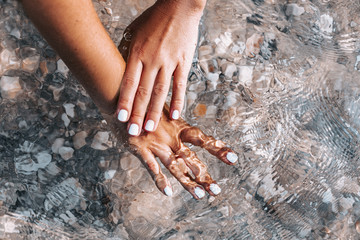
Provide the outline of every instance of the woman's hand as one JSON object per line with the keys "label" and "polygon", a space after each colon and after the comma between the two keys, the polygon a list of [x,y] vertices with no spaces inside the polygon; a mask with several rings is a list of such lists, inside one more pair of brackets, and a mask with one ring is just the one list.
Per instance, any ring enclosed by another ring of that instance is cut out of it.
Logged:
{"label": "woman's hand", "polygon": [[159,190],[168,196],[172,196],[172,188],[168,179],[162,172],[158,162],[155,157],[159,158],[161,162],[182,185],[188,191],[197,199],[202,199],[205,195],[204,189],[210,194],[214,196],[220,193],[221,189],[211,177],[207,171],[207,167],[198,158],[195,153],[188,148],[184,143],[185,142],[202,147],[222,161],[230,165],[235,164],[238,159],[237,155],[222,142],[204,134],[201,130],[188,124],[182,119],[176,120],[172,120],[168,117],[169,113],[167,108],[163,110],[156,132],[147,132],[143,131],[140,136],[130,136],[124,133],[125,125],[115,120],[113,116],[105,116],[111,128],[119,140],[126,143],[129,150],[141,159],[144,165],[148,170],[155,182]]}
{"label": "woman's hand", "polygon": [[156,130],[169,89],[172,76],[174,76],[173,83],[173,91],[170,109],[170,115],[172,119],[178,119],[180,115],[183,105],[187,79],[196,46],[198,33],[198,27],[204,6],[205,8],[205,0],[159,0],[131,23],[125,31],[124,36],[120,44],[119,49],[127,63],[126,69],[121,83],[117,111],[117,117],[122,122],[128,122],[127,130],[130,135],[139,136],[144,123],[144,130],[151,132]]}

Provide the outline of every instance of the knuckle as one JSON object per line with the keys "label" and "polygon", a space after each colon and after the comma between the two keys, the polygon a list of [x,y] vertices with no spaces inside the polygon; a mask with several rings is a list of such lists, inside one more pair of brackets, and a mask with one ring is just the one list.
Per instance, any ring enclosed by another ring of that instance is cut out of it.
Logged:
{"label": "knuckle", "polygon": [[131,119],[132,121],[137,120],[142,120],[144,118],[144,114],[140,112],[135,110],[135,112],[134,110],[131,114]]}
{"label": "knuckle", "polygon": [[123,107],[128,107],[130,104],[130,100],[127,98],[122,97],[124,96],[120,96],[119,99],[118,106]]}
{"label": "knuckle", "polygon": [[136,45],[132,47],[132,51],[131,52],[132,54],[141,58],[141,57],[145,56],[146,51],[144,50],[144,46],[142,45]]}
{"label": "knuckle", "polygon": [[181,109],[183,102],[183,100],[179,98],[174,99],[172,101],[172,105],[176,107],[180,107]]}
{"label": "knuckle", "polygon": [[186,81],[182,80],[178,81],[174,84],[175,90],[185,90],[186,88]]}
{"label": "knuckle", "polygon": [[128,75],[126,75],[124,79],[124,89],[133,88],[135,88],[137,85],[137,81],[134,76]]}
{"label": "knuckle", "polygon": [[139,86],[136,93],[136,97],[138,97],[142,99],[147,98],[150,96],[150,92],[149,89],[145,88],[146,87]]}
{"label": "knuckle", "polygon": [[166,84],[160,83],[159,83],[155,85],[153,91],[154,95],[158,97],[159,96],[166,95],[168,93],[168,89]]}

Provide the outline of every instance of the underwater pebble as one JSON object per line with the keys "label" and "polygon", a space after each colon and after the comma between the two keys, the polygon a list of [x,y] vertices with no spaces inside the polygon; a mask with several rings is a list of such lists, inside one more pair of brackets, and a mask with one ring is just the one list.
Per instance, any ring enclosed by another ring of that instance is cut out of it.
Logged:
{"label": "underwater pebble", "polygon": [[104,8],[107,14],[111,16],[112,14],[113,13],[111,8],[107,7]]}
{"label": "underwater pebble", "polygon": [[20,68],[20,61],[17,57],[15,51],[11,51],[7,49],[4,49],[0,54],[0,76],[8,70],[12,69],[16,69]]}
{"label": "underwater pebble", "polygon": [[242,54],[244,51],[246,47],[246,46],[244,42],[236,42],[238,43],[234,43],[231,48],[231,52],[234,54]]}
{"label": "underwater pebble", "polygon": [[286,9],[285,14],[288,16],[298,16],[302,15],[305,11],[303,7],[299,7],[297,4],[291,3],[293,4],[288,4],[286,5]]}
{"label": "underwater pebble", "polygon": [[208,45],[202,45],[204,46],[200,46],[198,49],[198,53],[200,61],[201,60],[205,58],[205,56],[207,56],[212,57],[208,55],[211,55],[213,53],[213,49],[212,46]]}
{"label": "underwater pebble", "polygon": [[70,120],[67,115],[66,113],[63,113],[61,117],[62,121],[63,120],[65,127],[68,127],[70,122]]}
{"label": "underwater pebble", "polygon": [[260,45],[263,43],[264,39],[260,34],[256,33],[255,32],[252,36],[247,39],[246,44],[245,54],[249,57],[253,58],[254,57],[258,54],[259,54],[260,50]]}
{"label": "underwater pebble", "polygon": [[63,73],[62,74],[66,77],[68,75],[69,69],[63,61],[64,60],[59,59],[57,62],[57,72]]}
{"label": "underwater pebble", "polygon": [[76,133],[73,137],[73,142],[75,149],[79,149],[86,145],[86,137],[88,136],[87,132],[83,131]]}
{"label": "underwater pebble", "polygon": [[72,118],[74,118],[75,114],[74,109],[75,105],[71,103],[67,103],[63,104],[63,106],[67,115]]}
{"label": "underwater pebble", "polygon": [[237,66],[234,63],[228,62],[224,64],[220,67],[223,69],[223,73],[226,77],[231,78],[232,78],[232,77],[237,70]]}
{"label": "underwater pebble", "polygon": [[186,102],[188,106],[189,104],[189,106],[193,104],[197,98],[197,94],[194,92],[187,92],[186,95]]}
{"label": "underwater pebble", "polygon": [[206,115],[207,110],[207,106],[204,104],[199,103],[195,108],[194,111],[195,116],[200,117],[202,117]]}
{"label": "underwater pebble", "polygon": [[138,159],[133,155],[129,154],[125,154],[120,160],[120,165],[123,170],[127,170],[134,169],[138,168],[140,165],[140,163]]}
{"label": "underwater pebble", "polygon": [[253,72],[253,66],[240,66],[239,69],[239,79],[240,83],[241,83],[246,86],[250,86],[252,84]]}
{"label": "underwater pebble", "polygon": [[14,38],[20,39],[21,35],[21,33],[19,29],[17,28],[15,28],[11,30],[10,35],[16,37]]}
{"label": "underwater pebble", "polygon": [[109,146],[107,144],[109,137],[109,132],[100,132],[100,131],[96,133],[92,142],[91,147],[94,149],[100,150],[104,150],[108,149]]}
{"label": "underwater pebble", "polygon": [[43,76],[47,75],[49,72],[48,68],[47,67],[47,63],[46,61],[42,61],[39,63],[39,67]]}
{"label": "underwater pebble", "polygon": [[55,140],[51,147],[52,152],[56,153],[57,155],[59,152],[59,150],[63,145],[65,141],[65,139],[63,138],[59,138],[55,139]]}
{"label": "underwater pebble", "polygon": [[18,125],[19,128],[23,128],[27,129],[28,127],[28,126],[25,120],[21,120]]}
{"label": "underwater pebble", "polygon": [[213,73],[209,72],[206,76],[208,80],[207,83],[207,90],[210,91],[216,90],[217,85],[218,83],[219,77],[219,73]]}
{"label": "underwater pebble", "polygon": [[53,94],[54,101],[59,101],[61,94],[60,94],[62,90],[63,90],[65,86],[63,85],[60,87],[58,87],[51,85],[47,88],[54,93]]}
{"label": "underwater pebble", "polygon": [[116,172],[116,170],[109,170],[105,172],[104,175],[105,179],[107,179],[108,180],[113,178]]}
{"label": "underwater pebble", "polygon": [[320,21],[317,21],[317,23],[319,26],[321,31],[329,34],[333,32],[333,19],[330,15],[326,14],[324,14],[320,16]]}
{"label": "underwater pebble", "polygon": [[74,151],[74,149],[70,147],[60,147],[59,149],[59,153],[61,157],[65,160],[69,160],[73,155]]}
{"label": "underwater pebble", "polygon": [[40,152],[34,156],[36,157],[38,163],[38,167],[40,168],[44,168],[51,162],[52,158],[52,157],[49,153],[45,152]]}
{"label": "underwater pebble", "polygon": [[23,60],[21,64],[21,68],[26,71],[31,72],[33,72],[39,67],[40,55],[36,55],[23,59]]}
{"label": "underwater pebble", "polygon": [[15,98],[22,92],[22,88],[20,84],[20,80],[19,77],[16,77],[2,76],[0,80],[0,89],[2,98],[10,99],[14,99]]}
{"label": "underwater pebble", "polygon": [[217,107],[213,105],[212,106],[208,106],[206,112],[206,118],[209,118],[214,119],[216,116],[217,111]]}

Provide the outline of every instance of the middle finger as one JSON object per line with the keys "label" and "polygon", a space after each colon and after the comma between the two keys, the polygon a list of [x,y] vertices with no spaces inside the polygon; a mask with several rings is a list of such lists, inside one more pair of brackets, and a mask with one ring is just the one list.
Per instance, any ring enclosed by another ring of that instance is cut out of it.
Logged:
{"label": "middle finger", "polygon": [[136,136],[140,134],[143,123],[144,118],[147,108],[151,95],[152,90],[156,76],[158,73],[158,69],[155,70],[145,65],[142,73],[139,85],[137,89],[136,94],[134,101],[130,119],[129,118],[128,131],[130,135]]}

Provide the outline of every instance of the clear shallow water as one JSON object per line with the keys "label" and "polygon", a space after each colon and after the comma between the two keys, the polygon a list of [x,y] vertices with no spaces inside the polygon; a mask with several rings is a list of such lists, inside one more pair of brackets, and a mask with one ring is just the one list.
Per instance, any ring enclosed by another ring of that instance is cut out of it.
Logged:
{"label": "clear shallow water", "polygon": [[[136,158],[123,151],[86,94],[28,21],[15,1],[0,1],[0,54],[2,83],[11,82],[12,92],[1,85],[0,119],[0,238],[59,239],[77,238],[102,239],[358,239],[360,228],[359,144],[360,134],[360,60],[359,19],[360,5],[358,1],[255,1],[209,1],[201,26],[199,47],[189,81],[185,118],[206,132],[224,140],[245,158],[235,167],[226,166],[201,149],[193,148],[208,165],[212,176],[217,179],[223,191],[219,197],[196,201],[172,179],[175,196],[168,198],[159,193],[148,174]],[[94,2],[102,20],[115,42],[119,42],[126,25],[151,2],[145,1]],[[3,76],[20,77],[11,80]],[[129,8],[120,7],[125,2]]]}

